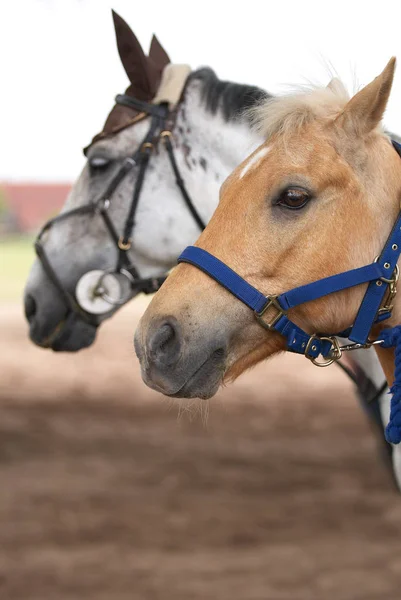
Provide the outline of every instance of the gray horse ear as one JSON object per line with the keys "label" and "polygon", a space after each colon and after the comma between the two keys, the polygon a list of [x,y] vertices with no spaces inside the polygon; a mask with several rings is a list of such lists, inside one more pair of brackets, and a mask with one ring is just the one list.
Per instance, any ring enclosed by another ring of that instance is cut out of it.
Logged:
{"label": "gray horse ear", "polygon": [[395,69],[396,60],[393,56],[390,60],[382,73],[355,95],[351,99],[346,105],[342,113],[337,117],[336,122],[348,133],[353,136],[363,136],[368,134],[380,124],[391,92]]}
{"label": "gray horse ear", "polygon": [[158,69],[162,72],[167,65],[171,62],[169,57],[156,36],[157,35],[153,35],[152,38],[149,53],[149,58],[154,62]]}
{"label": "gray horse ear", "polygon": [[139,99],[146,99],[151,98],[154,91],[149,70],[148,61],[136,36],[126,22],[113,10],[112,13],[119,55],[127,75]]}

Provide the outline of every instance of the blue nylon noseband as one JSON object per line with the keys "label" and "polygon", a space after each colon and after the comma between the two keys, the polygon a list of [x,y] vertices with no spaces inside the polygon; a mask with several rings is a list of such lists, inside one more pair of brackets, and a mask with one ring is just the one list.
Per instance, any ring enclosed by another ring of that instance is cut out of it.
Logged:
{"label": "blue nylon noseband", "polygon": [[[202,270],[235,296],[253,311],[258,322],[266,329],[278,332],[286,338],[287,349],[292,352],[302,354],[320,366],[327,366],[341,357],[341,351],[353,347],[368,347],[372,344],[368,337],[373,325],[390,317],[392,308],[391,302],[395,294],[395,288],[398,277],[397,263],[401,253],[401,212],[380,255],[372,264],[322,279],[293,289],[277,296],[265,296],[224,263],[203,249],[192,246],[187,247],[179,257],[177,262],[186,262]],[[368,286],[353,325],[345,331],[335,334],[322,335],[306,333],[288,318],[287,311],[302,304],[367,282]],[[400,443],[401,439],[401,326],[385,331],[376,343],[382,343],[384,347],[396,346],[396,380],[391,390],[393,394],[389,424],[386,430],[386,437],[390,443]],[[356,345],[341,348],[336,336],[346,337]],[[263,318],[266,312],[275,309],[276,315],[268,321]],[[401,145],[393,141],[393,146],[401,157]],[[389,295],[385,306],[381,307],[387,291]],[[316,360],[320,355],[324,358],[323,364]]]}

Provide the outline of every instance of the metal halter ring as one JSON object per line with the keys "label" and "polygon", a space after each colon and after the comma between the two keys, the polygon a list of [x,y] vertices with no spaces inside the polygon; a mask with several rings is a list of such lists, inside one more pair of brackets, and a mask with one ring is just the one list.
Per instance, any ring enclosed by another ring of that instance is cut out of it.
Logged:
{"label": "metal halter ring", "polygon": [[125,251],[129,250],[131,247],[132,243],[132,239],[128,239],[125,243],[124,238],[124,236],[120,236],[120,237],[118,241],[118,246],[120,250]]}
{"label": "metal halter ring", "polygon": [[[342,352],[338,341],[336,337],[330,336],[320,336],[314,333],[310,338],[305,349],[305,356],[315,365],[319,367],[326,367],[332,364],[337,361],[341,358]],[[315,340],[322,341],[329,341],[332,345],[332,349],[328,357],[323,357],[324,362],[318,362],[317,359],[309,354],[309,350],[313,348],[313,344]]]}

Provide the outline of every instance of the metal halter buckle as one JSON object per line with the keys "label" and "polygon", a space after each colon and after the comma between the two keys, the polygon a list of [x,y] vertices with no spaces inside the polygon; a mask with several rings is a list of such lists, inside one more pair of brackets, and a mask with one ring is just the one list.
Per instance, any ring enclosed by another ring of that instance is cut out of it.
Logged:
{"label": "metal halter buckle", "polygon": [[[336,337],[332,336],[320,336],[315,334],[310,337],[305,349],[305,356],[315,365],[319,367],[326,367],[332,364],[337,361],[341,358],[342,352],[338,341]],[[324,361],[322,362],[317,361],[317,358],[310,355],[308,350],[316,350],[317,348],[314,344],[314,340],[323,341],[327,341],[332,344],[332,348],[329,354],[325,357],[323,357]]]}
{"label": "metal halter buckle", "polygon": [[[255,316],[260,325],[262,325],[265,329],[269,330],[273,329],[275,325],[282,316],[287,314],[287,311],[283,309],[277,299],[277,295],[267,296],[267,301],[260,312],[254,311]],[[262,318],[264,314],[269,308],[274,308],[278,311],[277,315],[272,318],[269,323]]]}

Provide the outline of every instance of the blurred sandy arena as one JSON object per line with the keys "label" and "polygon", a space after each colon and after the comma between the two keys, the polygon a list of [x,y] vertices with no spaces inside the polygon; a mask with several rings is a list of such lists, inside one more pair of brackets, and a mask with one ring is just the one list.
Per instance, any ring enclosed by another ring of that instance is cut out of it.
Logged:
{"label": "blurred sandy arena", "polygon": [[376,443],[347,379],[335,367],[320,371],[297,357],[288,356],[273,360],[248,373],[207,404],[171,402],[143,386],[132,345],[133,332],[144,307],[143,299],[130,305],[101,329],[96,346],[75,355],[52,354],[30,344],[19,303],[3,304],[0,311],[0,429],[0,599],[5,600],[126,600],[130,599],[213,600],[397,600],[401,581],[401,502],[376,451]]}

